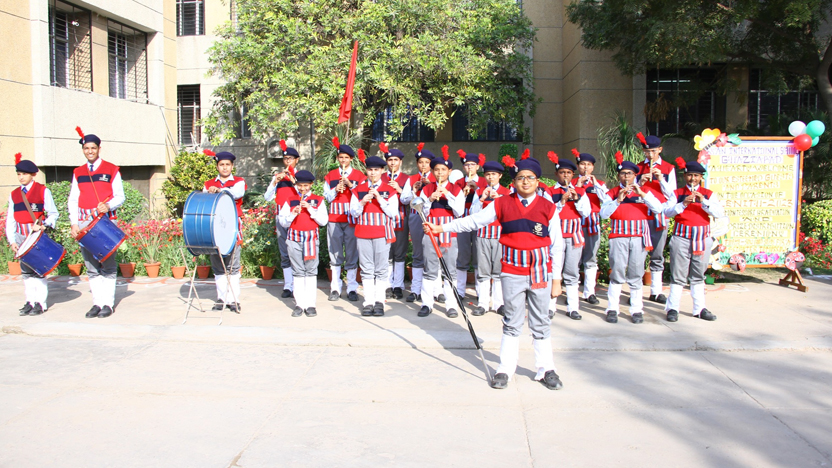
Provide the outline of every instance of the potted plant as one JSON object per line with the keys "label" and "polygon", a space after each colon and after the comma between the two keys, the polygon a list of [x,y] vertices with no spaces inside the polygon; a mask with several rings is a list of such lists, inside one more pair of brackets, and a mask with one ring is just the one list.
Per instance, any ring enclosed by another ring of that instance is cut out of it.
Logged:
{"label": "potted plant", "polygon": [[77,247],[71,250],[68,249],[64,258],[64,262],[66,263],[69,270],[71,276],[80,276],[84,263],[83,265],[84,260],[79,247],[75,246]]}
{"label": "potted plant", "polygon": [[[121,275],[123,278],[131,278],[135,275],[136,261],[138,257],[136,250],[128,236],[122,244],[118,248],[116,252],[116,257]],[[127,231],[124,232],[127,236]],[[121,228],[121,223],[119,223]]]}
{"label": "potted plant", "polygon": [[275,269],[274,265],[279,254],[277,242],[275,235],[276,209],[274,205],[269,204],[247,210],[243,218],[243,242],[241,256],[241,261],[243,269],[249,272],[259,271],[262,278],[268,280],[272,279]]}
{"label": "potted plant", "polygon": [[162,250],[161,256],[162,268],[164,272],[170,270],[172,276],[176,279],[183,279],[187,270],[184,246],[184,241],[181,228],[181,219],[170,219],[166,229],[168,236]]}
{"label": "potted plant", "polygon": [[207,256],[205,255],[200,255],[194,258],[194,262],[197,262],[198,264],[196,268],[197,277],[200,279],[207,279],[210,273],[211,269],[210,265],[205,264]]}
{"label": "potted plant", "polygon": [[131,236],[135,243],[148,277],[154,278],[158,276],[161,266],[161,260],[163,252],[168,246],[170,241],[168,240],[176,231],[178,227],[176,220],[168,218],[158,219],[154,217],[133,227],[131,231]]}

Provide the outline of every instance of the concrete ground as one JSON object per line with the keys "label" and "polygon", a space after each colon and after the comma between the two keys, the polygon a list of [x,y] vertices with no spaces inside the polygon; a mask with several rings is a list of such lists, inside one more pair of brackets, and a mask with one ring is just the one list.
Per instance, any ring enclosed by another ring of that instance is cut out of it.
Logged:
{"label": "concrete ground", "polygon": [[[107,319],[84,319],[92,301],[84,278],[51,277],[49,311],[40,317],[18,317],[17,310],[25,300],[19,277],[0,277],[0,291],[6,305],[0,313],[0,467],[101,467],[448,466],[691,466],[830,466],[832,460],[832,279],[810,277],[808,294],[762,282],[719,284],[707,288],[708,307],[720,318],[712,323],[690,317],[690,297],[685,293],[679,323],[667,323],[659,305],[646,303],[645,324],[632,325],[625,305],[618,325],[604,322],[605,290],[600,290],[600,306],[582,305],[583,321],[571,321],[560,312],[553,322],[554,358],[565,388],[552,392],[533,380],[531,339],[524,340],[518,372],[506,391],[488,388],[480,360],[462,317],[450,320],[439,310],[427,318],[417,318],[415,305],[390,300],[385,317],[361,318],[358,302],[327,302],[324,282],[318,285],[318,317],[290,318],[292,300],[279,299],[282,287],[278,281],[244,282],[241,315],[226,311],[218,327],[219,313],[193,311],[183,325],[188,285],[184,280],[138,278],[118,285],[116,314]],[[496,368],[501,331],[499,315],[471,317],[492,374]],[[213,298],[212,282],[198,284],[200,296]]]}

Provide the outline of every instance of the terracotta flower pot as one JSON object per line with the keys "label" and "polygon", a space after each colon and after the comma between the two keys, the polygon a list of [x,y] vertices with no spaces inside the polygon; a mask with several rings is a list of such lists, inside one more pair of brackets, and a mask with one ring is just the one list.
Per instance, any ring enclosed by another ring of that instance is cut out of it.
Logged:
{"label": "terracotta flower pot", "polygon": [[71,276],[80,276],[83,265],[84,264],[69,264],[68,266],[67,264]]}
{"label": "terracotta flower pot", "polygon": [[12,275],[21,275],[22,273],[21,267],[19,262],[10,261],[8,262],[8,266],[9,274]]}
{"label": "terracotta flower pot", "polygon": [[412,281],[413,279],[412,267],[411,266],[407,266],[406,268],[407,274],[407,278]]}
{"label": "terracotta flower pot", "polygon": [[643,276],[643,285],[648,286],[652,285],[652,276],[650,271],[646,271]]}
{"label": "terracotta flower pot", "polygon": [[477,283],[476,278],[476,273],[474,272],[468,272],[467,275],[467,284],[475,284]]}
{"label": "terracotta flower pot", "polygon": [[154,278],[158,277],[161,264],[161,262],[157,262],[153,263],[145,263],[143,264],[147,272],[147,277]]}
{"label": "terracotta flower pot", "polygon": [[186,266],[173,266],[175,267],[171,267],[172,276],[176,279],[180,279],[184,278],[187,268]]}
{"label": "terracotta flower pot", "polygon": [[209,275],[211,267],[206,265],[201,265],[196,267],[196,271],[198,279],[207,279]]}
{"label": "terracotta flower pot", "polygon": [[136,263],[131,261],[130,263],[119,263],[119,268],[121,273],[121,277],[130,278],[134,276]]}
{"label": "terracotta flower pot", "polygon": [[262,278],[265,280],[271,280],[273,277],[275,269],[275,267],[263,266],[259,266]]}
{"label": "terracotta flower pot", "polygon": [[332,269],[330,268],[325,268],[325,269],[329,283],[330,282],[332,281]]}

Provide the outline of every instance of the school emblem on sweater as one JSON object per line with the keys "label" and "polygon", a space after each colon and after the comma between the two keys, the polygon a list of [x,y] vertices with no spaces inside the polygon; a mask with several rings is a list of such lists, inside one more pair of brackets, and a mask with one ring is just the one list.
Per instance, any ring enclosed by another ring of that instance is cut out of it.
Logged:
{"label": "school emblem on sweater", "polygon": [[108,182],[108,176],[107,174],[103,174],[100,179],[104,182]]}
{"label": "school emblem on sweater", "polygon": [[36,204],[31,204],[30,206],[33,212],[34,211],[38,211],[38,205]]}
{"label": "school emblem on sweater", "polygon": [[535,224],[533,228],[533,234],[537,236],[542,237],[543,235],[543,227],[542,223],[535,223]]}

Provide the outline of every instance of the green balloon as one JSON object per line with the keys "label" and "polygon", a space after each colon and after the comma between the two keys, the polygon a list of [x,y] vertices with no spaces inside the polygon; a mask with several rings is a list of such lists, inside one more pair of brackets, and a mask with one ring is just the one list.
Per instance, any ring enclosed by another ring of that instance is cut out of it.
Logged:
{"label": "green balloon", "polygon": [[812,140],[812,144],[811,146],[813,147],[817,145],[819,141],[819,137],[814,137]]}
{"label": "green balloon", "polygon": [[814,120],[807,124],[806,128],[805,133],[814,138],[818,137],[824,133],[825,127],[824,123],[818,120]]}

